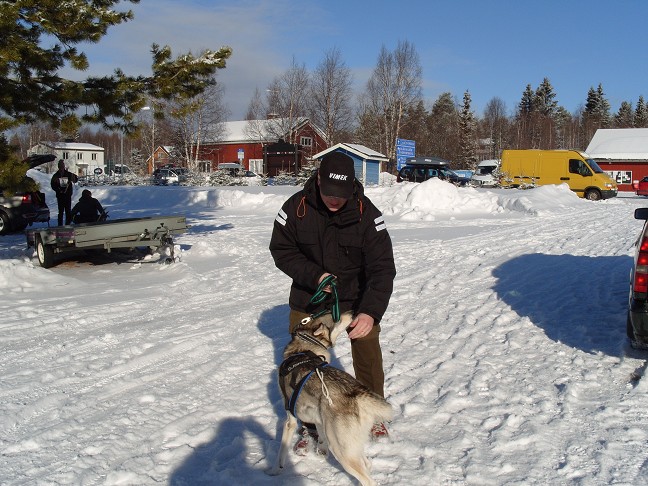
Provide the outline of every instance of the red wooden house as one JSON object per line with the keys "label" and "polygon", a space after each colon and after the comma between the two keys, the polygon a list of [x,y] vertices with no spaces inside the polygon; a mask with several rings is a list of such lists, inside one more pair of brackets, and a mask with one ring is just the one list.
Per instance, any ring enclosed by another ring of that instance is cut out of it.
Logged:
{"label": "red wooden house", "polygon": [[606,171],[617,183],[619,191],[634,191],[633,184],[648,176],[648,128],[626,128],[622,129],[598,129],[589,144],[586,150],[587,155],[594,159],[602,170]]}
{"label": "red wooden house", "polygon": [[250,120],[225,122],[205,136],[198,147],[198,158],[212,170],[216,170],[221,163],[239,162],[247,169],[260,174],[275,176],[281,171],[296,172],[315,154],[327,148],[323,132],[306,118],[301,117],[296,119],[280,118],[271,118],[264,120]]}

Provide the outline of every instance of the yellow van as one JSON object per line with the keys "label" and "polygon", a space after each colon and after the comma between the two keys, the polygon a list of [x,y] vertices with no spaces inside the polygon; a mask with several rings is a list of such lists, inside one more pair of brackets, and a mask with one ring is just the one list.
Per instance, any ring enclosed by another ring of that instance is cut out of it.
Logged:
{"label": "yellow van", "polygon": [[503,183],[516,187],[525,186],[535,186],[566,183],[578,196],[591,200],[597,200],[611,198],[617,196],[618,190],[616,182],[598,166],[596,162],[584,153],[573,150],[530,150],[503,150],[501,160],[501,171]]}

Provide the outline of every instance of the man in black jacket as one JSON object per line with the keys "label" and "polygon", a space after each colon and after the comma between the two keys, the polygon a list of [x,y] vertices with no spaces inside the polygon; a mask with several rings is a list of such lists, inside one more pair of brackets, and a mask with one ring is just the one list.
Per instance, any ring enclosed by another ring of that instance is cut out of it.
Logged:
{"label": "man in black jacket", "polygon": [[[382,214],[364,194],[363,186],[355,179],[354,160],[341,152],[331,152],[323,157],[320,168],[306,183],[304,188],[286,201],[276,217],[269,249],[277,267],[293,280],[289,297],[290,313],[290,333],[294,332],[301,319],[325,309],[326,303],[311,304],[310,300],[321,282],[329,275],[335,276],[340,312],[353,311],[354,315],[349,331],[355,376],[358,380],[380,396],[384,396],[384,376],[379,338],[380,322],[388,305],[396,272],[391,242]],[[306,425],[301,439],[294,450],[301,455],[309,449],[309,439],[315,432]],[[376,437],[388,435],[384,424],[377,424],[372,431]]]}
{"label": "man in black jacket", "polygon": [[105,221],[106,217],[106,213],[100,202],[96,198],[92,197],[92,192],[85,188],[82,192],[82,196],[72,209],[72,222],[76,224],[83,223],[87,223]]}
{"label": "man in black jacket", "polygon": [[63,160],[59,160],[58,165],[58,169],[52,177],[51,182],[51,186],[56,195],[58,206],[58,224],[60,227],[63,223],[63,217],[65,213],[65,224],[67,225],[71,223],[71,205],[73,190],[73,183],[78,182],[78,177],[66,169],[65,164]]}

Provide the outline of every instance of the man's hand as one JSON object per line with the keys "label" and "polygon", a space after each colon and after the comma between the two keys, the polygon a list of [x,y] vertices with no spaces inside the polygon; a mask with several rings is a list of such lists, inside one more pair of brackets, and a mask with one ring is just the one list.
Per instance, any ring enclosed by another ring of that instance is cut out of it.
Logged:
{"label": "man's hand", "polygon": [[359,313],[349,326],[351,330],[348,335],[350,339],[356,339],[361,338],[367,336],[372,329],[374,324],[374,318],[364,313]]}
{"label": "man's hand", "polygon": [[[327,277],[333,275],[329,273],[325,273],[323,274],[322,274],[318,281],[318,285]],[[327,293],[331,293],[332,291],[331,287],[329,286],[327,286],[322,289],[322,290]]]}

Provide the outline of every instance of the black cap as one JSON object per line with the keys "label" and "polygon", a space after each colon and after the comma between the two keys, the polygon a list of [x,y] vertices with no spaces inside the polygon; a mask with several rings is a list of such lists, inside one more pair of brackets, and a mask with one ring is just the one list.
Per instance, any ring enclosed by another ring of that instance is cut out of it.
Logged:
{"label": "black cap", "polygon": [[330,152],[323,157],[321,163],[319,171],[320,179],[320,190],[322,195],[349,199],[353,196],[355,175],[354,162],[352,158],[347,155],[340,152]]}

